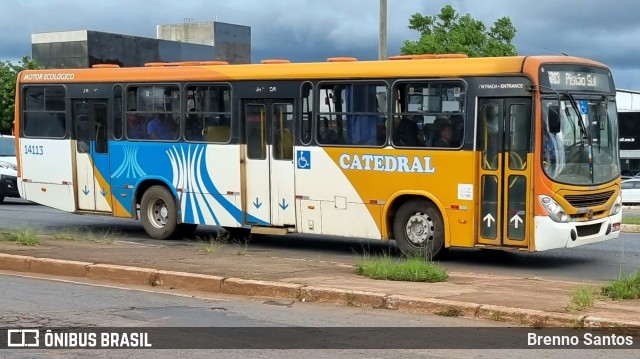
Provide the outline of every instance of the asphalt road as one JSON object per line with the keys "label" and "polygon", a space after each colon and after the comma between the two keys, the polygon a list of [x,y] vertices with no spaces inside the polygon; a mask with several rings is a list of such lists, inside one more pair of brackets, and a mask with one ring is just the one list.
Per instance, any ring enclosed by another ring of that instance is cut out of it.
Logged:
{"label": "asphalt road", "polygon": [[[631,273],[640,269],[640,234],[632,234],[622,233],[619,240],[594,244],[571,249],[554,250],[536,253],[509,252],[471,249],[452,249],[439,260],[449,271],[511,275],[527,277],[540,277],[584,281],[609,280],[618,277],[620,273]],[[161,241],[150,239],[144,231],[140,222],[103,216],[70,214],[21,200],[6,199],[4,204],[0,205],[0,228],[28,227],[44,231],[62,231],[69,228],[78,228],[89,231],[95,235],[144,243],[169,246],[195,246],[204,239],[216,235],[216,227],[206,227],[199,229],[193,240],[177,240]],[[392,242],[347,240],[327,237],[290,236],[260,236],[251,241],[247,248],[247,253],[259,253],[273,257],[302,258],[351,263],[360,256],[381,254],[392,255],[399,254]]]}
{"label": "asphalt road", "polygon": [[[199,297],[120,287],[110,287],[5,275],[0,272],[0,287],[4,289],[0,299],[0,328],[14,328],[19,326],[47,328],[56,327],[274,327],[290,326],[333,327],[440,327],[451,328],[451,333],[456,339],[461,327],[501,327],[501,323],[476,320],[411,314],[384,310],[380,311],[292,301],[268,301],[227,296]],[[0,351],[0,356],[8,358],[82,358],[90,356],[94,358],[207,358],[211,357],[222,358],[382,358],[485,358],[489,357],[524,358],[556,357],[571,358],[637,358],[637,352],[630,350],[536,350],[532,349],[512,350],[360,350],[192,350],[187,348],[179,350],[65,350],[38,349]],[[527,342],[523,333],[513,334],[512,328],[500,336],[489,340]],[[486,339],[471,337],[460,338],[475,347],[487,344]]]}

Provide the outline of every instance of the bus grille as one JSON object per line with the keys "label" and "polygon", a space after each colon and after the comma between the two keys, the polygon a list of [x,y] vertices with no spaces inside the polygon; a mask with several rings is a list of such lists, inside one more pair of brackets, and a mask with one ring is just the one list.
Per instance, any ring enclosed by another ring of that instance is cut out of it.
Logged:
{"label": "bus grille", "polygon": [[608,201],[611,197],[615,191],[608,191],[599,193],[584,195],[565,195],[564,197],[573,207],[579,208],[602,205]]}

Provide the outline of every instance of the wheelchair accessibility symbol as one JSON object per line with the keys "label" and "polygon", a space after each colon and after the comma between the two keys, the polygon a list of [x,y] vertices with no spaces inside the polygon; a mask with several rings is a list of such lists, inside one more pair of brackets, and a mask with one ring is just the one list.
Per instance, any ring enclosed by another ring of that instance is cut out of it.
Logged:
{"label": "wheelchair accessibility symbol", "polygon": [[580,100],[579,103],[579,109],[581,113],[581,114],[585,115],[589,114],[588,107],[588,102],[585,100]]}
{"label": "wheelchair accessibility symbol", "polygon": [[297,168],[300,169],[311,169],[311,160],[310,151],[306,151],[298,150],[297,153]]}

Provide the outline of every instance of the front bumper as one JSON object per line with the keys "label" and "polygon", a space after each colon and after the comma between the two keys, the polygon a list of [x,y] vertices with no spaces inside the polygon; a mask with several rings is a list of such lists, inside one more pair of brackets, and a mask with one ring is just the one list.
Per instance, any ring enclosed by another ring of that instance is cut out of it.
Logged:
{"label": "front bumper", "polygon": [[617,215],[584,222],[575,222],[561,223],[555,222],[547,216],[536,216],[534,220],[535,222],[535,251],[542,251],[560,248],[569,248],[619,238],[622,215],[620,211]]}

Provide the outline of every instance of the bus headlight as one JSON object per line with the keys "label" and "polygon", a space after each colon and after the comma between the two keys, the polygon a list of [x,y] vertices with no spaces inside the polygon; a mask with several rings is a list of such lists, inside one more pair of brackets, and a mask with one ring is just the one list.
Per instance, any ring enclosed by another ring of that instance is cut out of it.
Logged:
{"label": "bus headlight", "polygon": [[612,207],[609,215],[612,216],[617,214],[620,212],[622,205],[622,198],[619,194],[613,206]]}
{"label": "bus headlight", "polygon": [[562,207],[554,200],[548,196],[541,195],[539,198],[540,202],[543,206],[552,220],[556,222],[569,222],[569,217]]}
{"label": "bus headlight", "polygon": [[4,161],[0,161],[0,168],[11,169],[17,171],[17,167],[15,164],[8,162]]}

